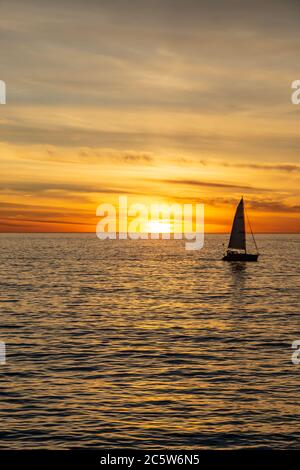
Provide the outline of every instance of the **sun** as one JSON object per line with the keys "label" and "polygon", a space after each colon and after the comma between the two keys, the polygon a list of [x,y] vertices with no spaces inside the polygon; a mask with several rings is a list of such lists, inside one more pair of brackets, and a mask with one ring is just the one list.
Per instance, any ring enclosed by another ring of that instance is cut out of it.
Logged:
{"label": "sun", "polygon": [[171,224],[167,222],[161,221],[150,220],[147,224],[147,229],[148,233],[170,233],[171,231]]}

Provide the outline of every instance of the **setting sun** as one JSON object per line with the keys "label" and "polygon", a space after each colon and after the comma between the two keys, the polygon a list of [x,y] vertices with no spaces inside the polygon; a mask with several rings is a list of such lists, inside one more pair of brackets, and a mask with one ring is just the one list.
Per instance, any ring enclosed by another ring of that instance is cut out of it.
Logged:
{"label": "setting sun", "polygon": [[172,230],[171,225],[170,223],[162,221],[161,221],[152,220],[147,223],[147,231],[150,233],[171,233]]}

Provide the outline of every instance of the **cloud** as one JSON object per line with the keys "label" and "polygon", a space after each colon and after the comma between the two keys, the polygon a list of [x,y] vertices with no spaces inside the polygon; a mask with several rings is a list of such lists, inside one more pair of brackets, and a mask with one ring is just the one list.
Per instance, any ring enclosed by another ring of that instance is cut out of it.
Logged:
{"label": "cloud", "polygon": [[[251,209],[256,210],[262,212],[266,211],[264,212],[293,213],[300,213],[300,205],[289,205],[281,201],[270,201],[254,200],[250,200],[249,203],[248,203]],[[299,227],[300,229],[300,224]]]}
{"label": "cloud", "polygon": [[124,194],[130,192],[118,187],[105,187],[102,183],[97,186],[93,183],[89,184],[88,183],[84,184],[67,182],[42,182],[29,181],[25,182],[3,182],[0,191],[4,193],[8,191],[19,192],[24,193],[58,195],[64,198],[65,193],[70,194],[84,193],[91,194],[93,193],[98,194]]}
{"label": "cloud", "polygon": [[93,225],[93,223],[90,218],[87,222],[71,221],[69,221],[65,219],[53,219],[45,218],[41,219],[37,218],[27,218],[23,216],[23,217],[17,216],[19,217],[0,217],[0,221],[3,221],[5,225],[10,224],[10,225],[15,224],[13,225],[19,224],[19,225],[27,222],[41,224],[49,224],[53,225],[54,224],[69,225],[82,226]]}
{"label": "cloud", "polygon": [[299,4],[293,1],[273,1],[270,14],[270,4],[263,5],[256,0],[249,3],[226,0],[226,4],[216,1],[187,0],[184,5],[178,0],[102,1],[31,1],[2,1],[2,12],[0,24],[2,62],[7,66],[5,70],[10,102],[17,105],[78,106],[113,108],[157,108],[229,113],[250,110],[257,106],[261,110],[276,106],[288,97],[286,86],[290,74],[298,69],[294,64],[299,48],[298,22]]}
{"label": "cloud", "polygon": [[193,186],[200,187],[217,188],[221,188],[232,190],[241,191],[239,192],[246,191],[251,191],[258,192],[267,191],[267,189],[261,188],[257,188],[247,185],[243,185],[230,183],[218,182],[209,181],[191,180],[177,180],[167,179],[163,181],[168,184],[177,185]]}
{"label": "cloud", "polygon": [[247,168],[257,170],[272,170],[276,171],[292,173],[296,173],[300,172],[300,165],[294,164],[285,163],[271,164],[252,163],[248,162],[244,163],[235,163],[224,162],[220,163],[225,167],[242,168]]}
{"label": "cloud", "polygon": [[[118,187],[104,186],[103,184],[95,185],[94,183],[88,184],[61,182],[57,183],[53,182],[43,182],[28,181],[26,182],[9,182],[3,183],[0,192],[8,197],[15,195],[16,196],[28,197],[30,200],[30,196],[42,198],[57,199],[62,201],[70,200],[81,204],[86,202],[95,204],[95,198],[104,195],[130,195],[147,196],[151,195],[151,189],[146,191],[137,187],[135,188],[126,187],[126,182],[122,187],[120,182]],[[0,204],[4,206],[11,203],[3,201]]]}
{"label": "cloud", "polygon": [[[279,132],[259,132],[255,129],[249,131],[238,129],[226,130],[226,124],[224,120],[224,129],[217,132],[205,127],[205,117],[198,122],[197,117],[189,115],[183,117],[173,115],[173,118],[163,112],[154,115],[146,130],[139,120],[143,118],[142,114],[137,114],[136,121],[130,125],[122,128],[122,114],[118,113],[114,116],[107,117],[111,123],[111,127],[118,125],[119,129],[101,128],[98,124],[88,127],[87,122],[80,126],[74,124],[69,126],[61,121],[68,118],[59,117],[55,124],[51,123],[28,122],[30,115],[22,117],[24,123],[5,123],[1,125],[1,131],[2,141],[13,142],[19,145],[42,145],[73,149],[77,147],[79,154],[73,156],[74,161],[85,154],[89,159],[104,158],[104,152],[98,152],[97,149],[113,148],[120,152],[119,154],[107,151],[107,157],[130,163],[151,163],[154,151],[158,149],[159,153],[181,152],[197,154],[206,154],[221,158],[224,154],[231,155],[235,159],[244,155],[248,157],[255,154],[259,157],[271,156],[282,159],[282,154],[288,155],[290,159],[298,159],[300,148],[300,138],[299,133]],[[195,128],[188,129],[187,120],[188,118]],[[96,150],[81,151],[83,147]],[[176,120],[172,127],[172,119]],[[199,125],[204,126],[197,131]],[[100,114],[99,119],[105,117]],[[97,114],[94,119],[97,123]],[[132,149],[128,151],[123,149]]]}

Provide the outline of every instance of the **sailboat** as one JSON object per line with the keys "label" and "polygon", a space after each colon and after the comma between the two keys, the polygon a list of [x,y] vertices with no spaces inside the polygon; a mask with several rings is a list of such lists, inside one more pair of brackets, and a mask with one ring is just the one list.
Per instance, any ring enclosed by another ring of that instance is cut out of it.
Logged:
{"label": "sailboat", "polygon": [[237,207],[233,222],[228,248],[226,253],[222,259],[225,261],[257,261],[259,255],[256,242],[253,234],[251,226],[249,220],[249,224],[254,243],[257,253],[253,254],[247,253],[246,246],[245,214],[244,203],[243,197],[242,197]]}

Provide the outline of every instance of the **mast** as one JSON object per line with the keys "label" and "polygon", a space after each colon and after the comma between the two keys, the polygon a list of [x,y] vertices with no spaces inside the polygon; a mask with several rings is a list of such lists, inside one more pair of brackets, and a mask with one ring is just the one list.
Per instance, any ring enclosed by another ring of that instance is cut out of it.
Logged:
{"label": "mast", "polygon": [[247,210],[246,209],[245,207],[245,211],[247,219],[251,233],[252,237],[257,253],[258,253],[258,249],[256,241],[254,235],[254,233],[253,233],[250,221]]}

